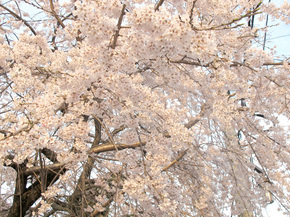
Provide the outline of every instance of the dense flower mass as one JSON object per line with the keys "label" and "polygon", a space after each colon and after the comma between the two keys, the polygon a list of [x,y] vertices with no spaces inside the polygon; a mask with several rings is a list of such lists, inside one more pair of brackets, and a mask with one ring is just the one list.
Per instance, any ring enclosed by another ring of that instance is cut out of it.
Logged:
{"label": "dense flower mass", "polygon": [[289,62],[274,62],[273,52],[268,54],[256,45],[263,40],[258,36],[264,30],[248,25],[256,17],[268,14],[287,23],[289,19],[290,4],[286,2],[279,8],[271,3],[264,3],[257,0],[194,0],[190,1],[174,0],[145,0],[61,1],[49,0],[19,1],[5,1],[0,4],[0,94],[1,99],[0,116],[0,137],[1,203],[8,216],[226,216],[235,215],[260,216],[262,209],[274,200],[289,214],[289,134],[281,125],[278,118],[289,115]]}

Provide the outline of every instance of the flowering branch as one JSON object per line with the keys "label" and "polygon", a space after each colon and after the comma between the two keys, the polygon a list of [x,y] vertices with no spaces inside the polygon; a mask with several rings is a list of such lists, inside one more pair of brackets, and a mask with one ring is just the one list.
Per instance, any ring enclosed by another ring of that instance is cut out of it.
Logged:
{"label": "flowering branch", "polygon": [[[4,140],[10,137],[15,136],[23,132],[29,132],[33,127],[34,123],[28,123],[27,125],[18,130],[14,132],[7,131],[3,130],[0,130],[0,133],[4,134],[4,139],[3,137],[0,141]],[[6,135],[9,134],[8,136]]]}
{"label": "flowering branch", "polygon": [[240,16],[241,17],[232,20],[232,21],[218,25],[219,26],[213,26],[209,28],[201,29],[196,29],[196,28],[193,30],[219,30],[232,28],[236,28],[243,25],[244,24],[237,24],[236,26],[230,27],[226,27],[224,26],[229,26],[243,19],[243,18],[250,17],[257,14],[259,14],[262,12],[258,12],[260,8],[261,3],[262,5],[262,0],[253,10],[251,10],[245,14]]}
{"label": "flowering branch", "polygon": [[37,34],[36,32],[28,22],[14,12],[9,9],[3,5],[1,3],[0,6],[1,7],[7,11],[13,16],[17,19],[23,22],[24,24],[25,25],[29,28],[34,35],[38,35]]}
{"label": "flowering branch", "polygon": [[[189,65],[204,67],[208,67],[212,65],[213,61],[209,63],[202,64],[201,62],[195,61],[190,61],[182,59],[180,60],[168,60],[172,63],[184,64]],[[272,66],[283,65],[286,63],[282,62],[265,62],[264,64],[263,62],[263,66]],[[230,65],[230,67],[243,66],[248,66],[244,64],[246,63],[235,62],[232,62]],[[287,62],[288,65],[290,65],[290,62]],[[221,62],[221,59],[220,61],[217,62]]]}

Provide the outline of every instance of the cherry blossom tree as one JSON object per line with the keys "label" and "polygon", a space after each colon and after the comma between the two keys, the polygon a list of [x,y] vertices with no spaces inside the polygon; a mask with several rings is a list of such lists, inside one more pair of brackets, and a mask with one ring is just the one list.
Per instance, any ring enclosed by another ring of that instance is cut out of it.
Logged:
{"label": "cherry blossom tree", "polygon": [[54,0],[7,0],[0,3],[1,37],[0,51],[1,105],[0,128],[1,212],[10,217],[21,216],[228,216],[261,216],[261,210],[271,202],[277,201],[289,215],[289,135],[279,122],[278,117],[289,115],[289,63],[286,58],[283,62],[274,62],[275,49],[268,53],[258,46],[263,41],[260,36],[268,29],[254,27],[253,17],[263,19],[268,14],[289,24],[290,5],[286,2],[279,8],[270,3],[253,0],[161,0],[157,1],[147,0],[58,1]]}

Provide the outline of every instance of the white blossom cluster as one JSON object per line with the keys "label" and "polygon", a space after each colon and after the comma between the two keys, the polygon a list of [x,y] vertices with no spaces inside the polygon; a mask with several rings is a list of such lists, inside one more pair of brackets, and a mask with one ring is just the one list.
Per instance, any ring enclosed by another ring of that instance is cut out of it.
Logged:
{"label": "white blossom cluster", "polygon": [[[16,186],[17,175],[8,176],[7,167],[13,167],[19,175],[24,164],[22,173],[31,178],[26,184],[24,192],[41,181],[42,196],[30,205],[34,216],[53,214],[61,216],[88,213],[95,216],[108,212],[110,216],[224,216],[255,212],[258,217],[264,207],[270,202],[265,195],[270,192],[284,208],[289,210],[289,138],[277,119],[280,115],[289,116],[289,62],[275,63],[274,56],[252,45],[253,41],[260,41],[256,36],[260,29],[248,27],[248,20],[266,13],[289,23],[289,3],[285,2],[281,8],[255,0],[157,1],[146,0],[60,1],[18,1],[0,6],[0,12],[4,13],[8,8],[18,12],[17,5],[27,5],[43,15],[32,23],[33,12],[27,13],[6,22],[8,18],[0,14],[1,27],[0,62],[1,101],[0,116],[0,160],[1,182],[10,188]],[[42,177],[48,180],[52,170],[56,175],[45,188]],[[9,201],[13,205],[13,197]]]}

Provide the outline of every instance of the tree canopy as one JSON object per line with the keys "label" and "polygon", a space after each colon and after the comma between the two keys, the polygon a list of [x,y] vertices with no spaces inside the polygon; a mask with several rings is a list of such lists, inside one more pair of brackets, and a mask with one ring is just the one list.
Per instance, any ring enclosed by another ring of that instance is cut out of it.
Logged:
{"label": "tree canopy", "polygon": [[274,61],[275,49],[267,52],[262,49],[263,40],[260,36],[268,29],[255,27],[254,20],[264,19],[267,14],[289,24],[290,3],[285,2],[280,8],[271,3],[254,0],[123,0],[82,1],[32,0],[7,0],[0,3],[0,115],[0,163],[1,179],[0,212],[10,217],[23,216],[231,216],[261,216],[261,209],[276,200],[285,212],[289,212],[289,134],[281,125],[278,118],[289,115],[289,60]]}

